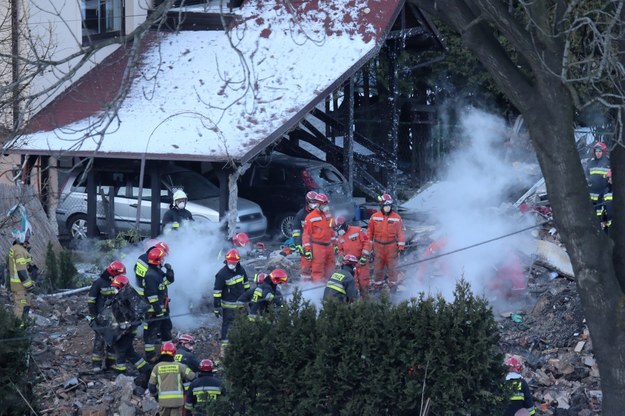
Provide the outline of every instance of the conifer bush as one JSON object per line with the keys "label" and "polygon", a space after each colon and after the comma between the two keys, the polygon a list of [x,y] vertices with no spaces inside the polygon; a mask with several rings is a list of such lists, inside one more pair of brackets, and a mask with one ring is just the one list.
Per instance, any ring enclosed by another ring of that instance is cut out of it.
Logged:
{"label": "conifer bush", "polygon": [[21,321],[15,318],[12,312],[0,307],[0,344],[0,404],[0,415],[31,415],[29,405],[36,409],[36,405],[27,373],[28,369],[28,360],[30,349],[30,341],[23,326],[20,326]]}
{"label": "conifer bush", "polygon": [[49,243],[47,249],[45,262],[46,264],[46,281],[49,290],[62,289],[68,289],[76,287],[78,273],[72,258],[72,252],[64,249],[57,255],[51,243]]}
{"label": "conifer bush", "polygon": [[221,401],[229,406],[229,414],[252,415],[418,415],[425,399],[431,399],[431,415],[498,414],[504,401],[501,382],[504,378],[503,356],[498,348],[498,329],[491,310],[485,299],[474,297],[465,281],[457,283],[454,302],[447,302],[442,297],[430,298],[422,297],[395,305],[388,300],[360,302],[350,305],[328,302],[319,311],[297,292],[282,310],[250,323],[244,316],[237,319],[229,334],[230,343],[224,360],[226,389]]}

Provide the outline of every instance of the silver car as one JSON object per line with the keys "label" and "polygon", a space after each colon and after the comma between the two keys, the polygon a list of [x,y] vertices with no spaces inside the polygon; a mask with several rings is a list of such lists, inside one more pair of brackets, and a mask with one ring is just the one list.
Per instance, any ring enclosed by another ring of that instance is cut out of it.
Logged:
{"label": "silver car", "polygon": [[[139,171],[134,164],[125,167],[121,163],[116,166],[98,167],[96,172],[97,208],[97,226],[100,233],[105,233],[107,226],[102,194],[108,196],[112,188],[114,196],[114,215],[116,232],[126,231],[135,227],[137,214],[139,190]],[[219,188],[198,173],[185,168],[170,164],[159,169],[161,188],[161,218],[168,209],[175,189],[183,189],[188,197],[187,209],[191,212],[196,221],[219,222]],[[86,179],[80,170],[75,170],[69,174],[62,188],[56,213],[60,235],[68,235],[73,239],[86,239],[87,221],[87,204]],[[258,204],[239,197],[237,207],[238,213],[236,232],[246,232],[253,241],[258,241],[266,234],[267,220]],[[140,225],[140,231],[149,236],[151,220],[151,178],[146,171],[143,183]]]}

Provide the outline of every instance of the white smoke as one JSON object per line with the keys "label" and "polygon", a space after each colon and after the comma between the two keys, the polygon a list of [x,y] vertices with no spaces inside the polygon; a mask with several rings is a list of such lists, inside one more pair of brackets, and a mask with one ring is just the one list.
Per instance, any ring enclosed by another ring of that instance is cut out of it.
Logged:
{"label": "white smoke", "polygon": [[219,224],[206,222],[190,222],[178,229],[166,233],[153,240],[147,240],[138,245],[129,247],[123,250],[122,258],[130,281],[135,287],[134,268],[137,258],[156,242],[163,241],[170,247],[169,253],[164,262],[171,264],[175,274],[175,282],[167,287],[170,299],[170,313],[175,330],[192,329],[205,325],[208,319],[215,318],[203,316],[196,313],[199,306],[212,304],[214,279],[216,273],[223,265],[223,248],[227,245]]}
{"label": "white smoke", "polygon": [[511,189],[518,189],[520,184],[529,187],[528,178],[515,170],[516,164],[506,158],[504,141],[511,135],[503,119],[472,108],[461,118],[461,135],[458,148],[453,151],[441,176],[441,181],[425,192],[404,204],[405,208],[426,211],[429,215],[429,221],[437,226],[432,240],[446,240],[446,244],[434,252],[421,254],[421,258],[448,253],[475,245],[475,247],[445,256],[438,260],[425,262],[407,272],[408,297],[414,296],[420,292],[434,295],[439,293],[449,300],[458,280],[461,276],[470,283],[475,294],[492,297],[491,289],[498,269],[518,253],[528,252],[522,246],[532,244],[532,239],[529,231],[504,238],[485,244],[480,243],[512,233],[531,225],[530,218],[522,217],[517,209],[511,207],[510,201],[504,202]]}

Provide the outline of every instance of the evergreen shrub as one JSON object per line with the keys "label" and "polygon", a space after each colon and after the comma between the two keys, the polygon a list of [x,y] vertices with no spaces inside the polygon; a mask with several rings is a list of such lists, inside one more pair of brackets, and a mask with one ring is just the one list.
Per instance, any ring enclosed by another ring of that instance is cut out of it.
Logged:
{"label": "evergreen shrub", "polygon": [[238,318],[229,333],[229,343],[224,362],[226,386],[221,405],[232,415],[419,415],[427,398],[431,401],[430,415],[474,415],[499,414],[503,401],[502,381],[505,375],[503,355],[498,348],[498,329],[487,301],[472,294],[468,283],[462,281],[457,284],[454,302],[448,302],[442,297],[428,298],[424,296],[394,305],[389,300],[357,302],[350,306],[328,301],[320,311],[297,292],[279,313],[271,313],[263,319],[252,323],[243,317]]}
{"label": "evergreen shrub", "polygon": [[0,351],[0,403],[0,416],[9,415],[28,415],[32,413],[29,405],[36,410],[36,405],[28,373],[28,368],[30,348],[30,341],[26,334],[26,329],[20,325],[21,321],[15,318],[12,312],[0,307]]}

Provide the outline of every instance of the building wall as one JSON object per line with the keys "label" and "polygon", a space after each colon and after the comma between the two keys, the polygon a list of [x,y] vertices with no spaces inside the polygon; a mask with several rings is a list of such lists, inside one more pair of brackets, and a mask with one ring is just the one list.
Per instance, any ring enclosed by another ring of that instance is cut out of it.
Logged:
{"label": "building wall", "polygon": [[[95,52],[84,64],[77,65],[83,57],[81,0],[61,1],[39,0],[16,0],[22,17],[20,31],[20,56],[35,63],[45,60],[58,62],[42,71],[32,64],[19,71],[25,86],[22,97],[29,96],[34,98],[28,104],[25,120],[39,111],[105,58],[117,49],[118,45],[99,47],[95,44]],[[130,33],[146,20],[150,0],[125,0],[125,34]],[[13,0],[2,0],[0,4],[0,52],[10,54],[12,43],[10,9]],[[2,59],[0,63],[0,86],[10,82],[13,74],[10,60]],[[10,128],[12,124],[12,105],[1,105],[0,110],[0,127]],[[0,102],[11,102],[11,93],[0,88]]]}

